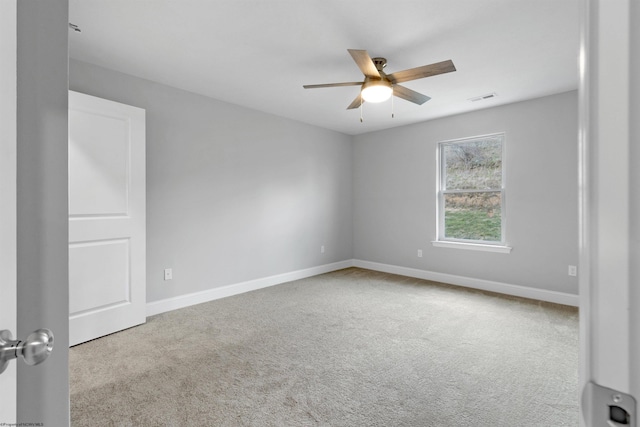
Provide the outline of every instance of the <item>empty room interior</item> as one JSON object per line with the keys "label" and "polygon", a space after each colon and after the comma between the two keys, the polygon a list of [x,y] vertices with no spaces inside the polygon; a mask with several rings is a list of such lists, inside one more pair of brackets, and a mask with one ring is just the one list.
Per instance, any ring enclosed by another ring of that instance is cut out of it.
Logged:
{"label": "empty room interior", "polygon": [[[355,1],[171,1],[71,0],[69,5],[70,331],[71,425],[384,425],[553,426],[578,425],[578,89],[579,1],[405,1],[386,3]],[[124,146],[105,148],[91,143],[119,133],[120,114],[127,114]],[[365,99],[365,88],[379,85],[390,92],[382,103]],[[115,230],[131,215],[135,224],[105,236],[89,229]],[[135,315],[117,311],[128,305],[137,307]],[[101,176],[92,167],[110,169]],[[143,151],[134,154],[138,137]]]}

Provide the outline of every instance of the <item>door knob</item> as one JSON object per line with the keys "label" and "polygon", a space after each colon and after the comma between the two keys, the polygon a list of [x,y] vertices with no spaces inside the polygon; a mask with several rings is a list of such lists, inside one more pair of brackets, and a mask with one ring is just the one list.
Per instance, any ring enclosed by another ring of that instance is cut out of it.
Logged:
{"label": "door knob", "polygon": [[7,330],[0,331],[0,374],[5,370],[10,360],[17,358],[21,356],[27,365],[36,365],[42,363],[49,355],[53,349],[54,337],[52,332],[48,329],[43,328],[35,331],[28,336],[25,341],[17,340],[13,340],[11,332]]}

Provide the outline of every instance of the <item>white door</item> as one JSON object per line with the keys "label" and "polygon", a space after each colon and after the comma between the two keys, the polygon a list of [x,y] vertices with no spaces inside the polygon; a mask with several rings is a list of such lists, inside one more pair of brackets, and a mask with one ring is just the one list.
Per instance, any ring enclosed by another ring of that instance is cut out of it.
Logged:
{"label": "white door", "polygon": [[[0,309],[0,329],[9,329],[15,336],[17,332],[16,305],[16,106],[16,0],[4,1],[0,2],[0,79],[0,130],[0,201],[0,301],[2,305]],[[0,421],[11,424],[16,422],[16,363],[12,362],[0,377]]]}
{"label": "white door", "polygon": [[70,346],[144,323],[146,319],[145,195],[145,111],[139,108],[71,91],[69,95],[69,276]]}

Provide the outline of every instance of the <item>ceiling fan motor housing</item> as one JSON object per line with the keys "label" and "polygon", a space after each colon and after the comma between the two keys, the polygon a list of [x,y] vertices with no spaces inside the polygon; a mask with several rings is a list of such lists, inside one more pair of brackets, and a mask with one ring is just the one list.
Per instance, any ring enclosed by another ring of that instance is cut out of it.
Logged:
{"label": "ceiling fan motor housing", "polygon": [[387,59],[386,58],[378,57],[374,57],[376,58],[372,58],[372,60],[377,70],[380,72],[385,68],[387,63]]}

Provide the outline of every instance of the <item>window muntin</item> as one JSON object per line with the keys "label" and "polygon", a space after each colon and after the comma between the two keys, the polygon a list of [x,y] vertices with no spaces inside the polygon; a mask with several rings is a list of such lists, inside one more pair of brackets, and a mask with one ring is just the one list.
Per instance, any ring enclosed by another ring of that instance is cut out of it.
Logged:
{"label": "window muntin", "polygon": [[504,146],[504,133],[438,143],[440,171],[439,169],[438,216],[438,240],[443,241],[504,245],[505,241],[504,188],[503,160]]}

